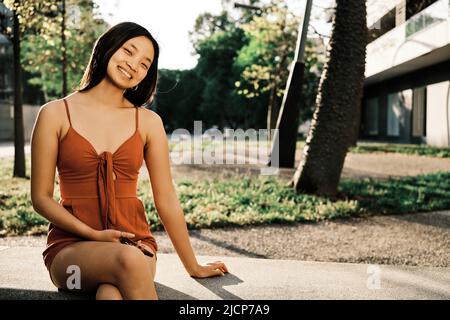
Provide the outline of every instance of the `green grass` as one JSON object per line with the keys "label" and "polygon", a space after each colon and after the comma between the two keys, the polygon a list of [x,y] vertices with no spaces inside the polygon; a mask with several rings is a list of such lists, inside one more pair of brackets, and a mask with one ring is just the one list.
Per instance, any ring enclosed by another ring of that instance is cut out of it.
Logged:
{"label": "green grass", "polygon": [[[46,231],[48,221],[40,215],[35,212],[32,207],[30,193],[30,180],[22,178],[12,178],[13,166],[12,158],[0,158],[0,183],[1,187],[0,192],[0,235],[31,234],[40,234]],[[28,156],[26,165],[27,167],[27,172],[30,172],[30,159]]]}
{"label": "green grass", "polygon": [[[372,214],[399,214],[409,212],[421,212],[450,209],[450,172],[411,177],[399,178],[382,181],[370,179],[358,180],[341,180],[337,200],[303,194],[297,194],[274,177],[253,178],[243,175],[230,179],[209,179],[197,181],[182,181],[177,184],[176,189],[189,228],[209,228],[227,226],[236,226],[279,223],[306,222],[314,222],[333,218]],[[32,209],[29,191],[30,179],[11,178],[12,160],[0,159],[0,181],[2,188],[0,194],[0,235],[46,234],[48,221]],[[153,204],[149,182],[139,180],[138,195],[143,201],[152,230],[160,230],[162,227]],[[59,187],[55,184],[55,201],[59,200]]]}
{"label": "green grass", "polygon": [[437,210],[445,210],[450,209],[450,172],[440,172],[440,173],[398,178],[385,180],[365,179],[357,181],[351,180],[342,180],[339,186],[339,191],[347,196],[358,201],[360,207],[367,212],[381,214],[389,214],[413,212],[425,212]]}
{"label": "green grass", "polygon": [[350,148],[350,152],[355,153],[371,153],[378,152],[395,153],[410,154],[426,156],[442,158],[446,158],[450,157],[450,147],[434,147],[426,145],[404,144],[394,144],[372,143],[368,143],[358,142],[357,147]]}

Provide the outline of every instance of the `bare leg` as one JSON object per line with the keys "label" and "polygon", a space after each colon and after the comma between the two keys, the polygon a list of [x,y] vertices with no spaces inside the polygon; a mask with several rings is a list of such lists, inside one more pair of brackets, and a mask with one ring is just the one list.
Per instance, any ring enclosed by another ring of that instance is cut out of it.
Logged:
{"label": "bare leg", "polygon": [[118,288],[115,286],[111,284],[107,283],[103,283],[102,285],[101,283],[97,289],[96,296],[96,300],[123,300],[123,298]]}
{"label": "bare leg", "polygon": [[[121,294],[124,299],[157,299],[155,288],[153,281],[154,277],[154,272],[149,268],[152,264],[146,256],[137,248],[113,242],[85,241],[81,241],[69,245],[61,250],[54,259],[50,269],[52,277],[59,288],[67,289],[67,285],[66,281],[71,274],[67,271],[69,266],[74,265],[80,269],[81,291],[93,291],[103,284],[109,284],[115,286]],[[112,288],[109,287],[111,293]]]}

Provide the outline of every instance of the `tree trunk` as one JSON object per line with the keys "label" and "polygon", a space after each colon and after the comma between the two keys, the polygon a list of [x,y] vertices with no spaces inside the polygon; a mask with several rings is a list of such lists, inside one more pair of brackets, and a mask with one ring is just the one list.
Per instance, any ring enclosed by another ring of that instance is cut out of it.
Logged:
{"label": "tree trunk", "polygon": [[361,121],[362,104],[362,100],[361,100],[359,105],[357,108],[355,116],[354,126],[353,131],[353,135],[351,138],[349,145],[351,147],[356,147],[359,136]]}
{"label": "tree trunk", "polygon": [[13,46],[14,68],[14,151],[15,149],[14,158],[14,162],[13,177],[20,177],[24,178],[26,175],[24,146],[24,133],[22,99],[22,76],[20,58],[20,28],[16,10],[13,13]]}
{"label": "tree trunk", "polygon": [[301,161],[292,181],[295,191],[327,196],[335,196],[347,151],[354,135],[355,123],[358,119],[363,87],[367,36],[366,13],[366,6],[365,1],[354,1],[336,0],[335,14],[332,35],[330,41],[330,57],[322,75],[314,114]]}
{"label": "tree trunk", "polygon": [[68,94],[67,85],[67,64],[66,39],[65,35],[66,25],[65,21],[66,11],[66,1],[62,0],[62,8],[61,13],[62,17],[61,28],[61,36],[62,62],[62,94],[64,97]]}

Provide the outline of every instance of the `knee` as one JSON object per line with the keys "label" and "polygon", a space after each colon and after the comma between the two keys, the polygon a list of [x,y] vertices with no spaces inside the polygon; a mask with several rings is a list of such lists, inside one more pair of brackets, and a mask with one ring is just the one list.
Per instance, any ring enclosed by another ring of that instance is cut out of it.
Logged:
{"label": "knee", "polygon": [[145,269],[149,267],[145,257],[139,249],[135,247],[128,246],[124,246],[118,253],[116,261],[118,267],[117,269],[118,277],[120,278],[124,276],[128,279],[134,275],[138,276],[143,274]]}

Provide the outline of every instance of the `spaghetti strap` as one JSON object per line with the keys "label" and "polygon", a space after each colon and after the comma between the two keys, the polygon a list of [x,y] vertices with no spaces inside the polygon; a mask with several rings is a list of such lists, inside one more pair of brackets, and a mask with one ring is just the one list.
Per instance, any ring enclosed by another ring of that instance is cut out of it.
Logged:
{"label": "spaghetti strap", "polygon": [[65,100],[67,99],[63,99],[65,106],[66,111],[68,118],[70,126],[72,126],[71,121],[70,114],[67,101]]}
{"label": "spaghetti strap", "polygon": [[136,111],[136,117],[135,115],[136,121],[135,119],[136,123],[136,131],[138,131],[139,123],[139,107],[135,107]]}

